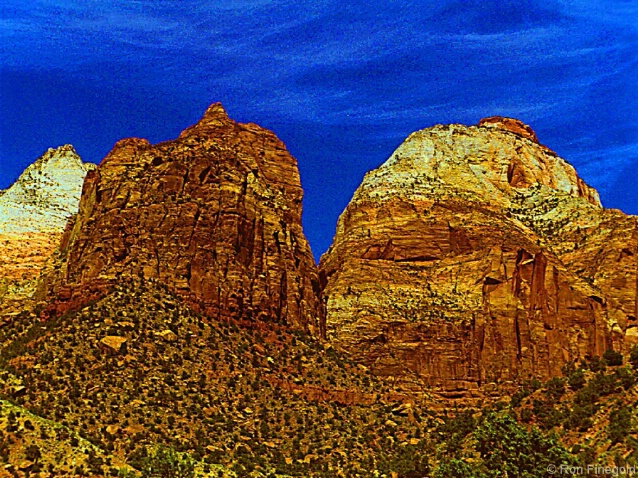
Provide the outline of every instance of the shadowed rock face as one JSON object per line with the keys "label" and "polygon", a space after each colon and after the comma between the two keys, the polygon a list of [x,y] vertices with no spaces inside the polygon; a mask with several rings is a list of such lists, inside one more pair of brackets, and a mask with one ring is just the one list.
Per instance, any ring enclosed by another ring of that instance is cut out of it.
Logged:
{"label": "shadowed rock face", "polygon": [[86,180],[76,222],[67,229],[61,245],[64,258],[60,273],[53,275],[43,286],[56,301],[49,314],[76,308],[101,295],[121,276],[133,275],[158,280],[179,293],[203,312],[214,318],[280,323],[322,335],[322,317],[316,266],[301,226],[302,191],[296,161],[273,133],[253,124],[240,124],[230,120],[220,104],[213,104],[197,124],[185,130],[177,139],[154,145],[145,140],[132,138],[120,141]]}
{"label": "shadowed rock face", "polygon": [[382,166],[368,174],[339,220],[334,242],[319,264],[326,307],[328,337],[379,374],[394,377],[414,387],[430,386],[449,397],[469,397],[507,385],[533,376],[543,378],[558,375],[565,362],[603,353],[607,348],[623,349],[635,340],[637,243],[635,218],[601,207],[597,192],[578,177],[573,167],[539,142],[530,127],[517,120],[496,117],[483,120],[479,126],[437,126],[412,134]]}

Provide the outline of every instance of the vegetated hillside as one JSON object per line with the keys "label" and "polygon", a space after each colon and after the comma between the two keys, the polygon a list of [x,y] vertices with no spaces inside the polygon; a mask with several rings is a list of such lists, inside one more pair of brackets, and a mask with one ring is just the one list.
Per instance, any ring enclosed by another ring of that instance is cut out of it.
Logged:
{"label": "vegetated hillside", "polygon": [[426,456],[427,441],[423,438],[424,419],[411,405],[360,367],[342,357],[331,346],[300,335],[262,328],[258,321],[251,327],[205,320],[155,283],[145,282],[119,284],[109,296],[76,313],[70,313],[24,331],[2,328],[3,339],[19,337],[2,348],[2,367],[19,380],[20,393],[7,384],[4,394],[32,412],[72,429],[104,451],[141,469],[147,449],[159,444],[191,456],[204,472],[213,464],[225,465],[239,476],[266,476],[275,472],[298,476],[354,476],[378,470],[389,473],[398,467],[417,469]]}
{"label": "vegetated hillside", "polygon": [[602,358],[597,357],[579,364],[570,364],[564,369],[565,377],[551,379],[539,388],[539,383],[534,381],[513,396],[512,405],[523,423],[534,424],[544,430],[553,430],[558,432],[563,442],[584,457],[618,465],[626,462],[638,466],[638,347],[634,347],[627,358],[611,350],[607,351]]}
{"label": "vegetated hillside", "polygon": [[[62,469],[69,470],[74,473],[92,469],[101,464],[116,469],[126,470],[130,469],[119,459],[110,455],[83,438],[76,432],[56,422],[44,419],[8,401],[0,400],[0,463],[9,464],[3,468],[6,475],[48,476]],[[5,476],[2,470],[0,476]]]}
{"label": "vegetated hillside", "polygon": [[[108,296],[82,310],[22,331],[5,328],[1,362],[5,397],[42,418],[31,422],[55,423],[51,428],[78,435],[93,445],[80,461],[72,459],[79,446],[52,445],[60,435],[50,432],[35,441],[23,440],[22,451],[1,455],[17,469],[27,459],[54,476],[117,476],[124,461],[144,476],[153,476],[148,468],[174,454],[175,462],[206,476],[376,476],[399,477],[500,476],[489,471],[511,467],[510,476],[538,476],[551,463],[578,463],[583,460],[611,463],[635,460],[636,441],[631,435],[635,429],[636,373],[627,367],[610,367],[603,373],[600,358],[587,364],[588,370],[570,369],[566,379],[553,379],[544,385],[534,382],[514,396],[511,406],[499,403],[482,409],[434,411],[432,404],[411,401],[344,357],[329,345],[299,334],[264,329],[260,322],[241,324],[212,322],[193,312],[157,283],[132,281],[118,285]],[[5,424],[4,442],[11,431]],[[19,338],[6,342],[7,334]]]}
{"label": "vegetated hillside", "polygon": [[[440,449],[439,466],[433,476],[439,478],[450,477],[481,478],[503,476],[504,470],[511,476],[534,478],[560,473],[561,465],[581,467],[594,466],[626,467],[638,465],[638,347],[634,347],[629,358],[629,365],[623,365],[623,356],[608,350],[603,358],[597,357],[580,364],[571,364],[564,368],[565,376],[552,379],[544,383],[533,380],[513,395],[509,403],[500,402],[481,412],[466,410],[446,420],[440,430],[447,435],[441,440],[445,443]],[[554,473],[547,471],[553,465]]]}

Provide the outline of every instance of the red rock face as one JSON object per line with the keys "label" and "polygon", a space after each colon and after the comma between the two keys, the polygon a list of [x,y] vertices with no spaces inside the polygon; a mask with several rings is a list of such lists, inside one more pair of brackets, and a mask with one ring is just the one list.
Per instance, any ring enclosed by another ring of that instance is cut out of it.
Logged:
{"label": "red rock face", "polygon": [[76,222],[66,231],[61,247],[66,259],[59,275],[50,280],[49,295],[56,298],[50,313],[60,313],[71,308],[76,308],[101,295],[121,276],[136,275],[163,282],[208,315],[223,320],[232,319],[259,322],[276,322],[307,330],[319,336],[323,334],[321,305],[318,298],[319,288],[315,264],[301,225],[302,191],[296,161],[273,133],[253,124],[240,124],[230,120],[220,104],[213,104],[200,122],[184,131],[178,139],[154,145],[145,140],[132,138],[118,142],[96,170],[87,176]]}
{"label": "red rock face", "polygon": [[517,120],[497,120],[477,127],[439,126],[412,134],[384,165],[368,174],[339,220],[334,243],[321,260],[320,273],[323,278],[328,337],[380,375],[395,379],[416,390],[433,390],[447,397],[470,398],[493,392],[501,394],[516,383],[535,377],[544,379],[561,374],[564,363],[603,353],[608,347],[624,350],[634,341],[636,300],[636,218],[602,209],[596,191],[586,185],[569,164],[538,143],[532,129]]}
{"label": "red rock face", "polygon": [[519,135],[533,142],[540,144],[536,135],[532,128],[521,121],[517,119],[498,116],[494,116],[481,119],[478,125],[488,127],[496,127]]}

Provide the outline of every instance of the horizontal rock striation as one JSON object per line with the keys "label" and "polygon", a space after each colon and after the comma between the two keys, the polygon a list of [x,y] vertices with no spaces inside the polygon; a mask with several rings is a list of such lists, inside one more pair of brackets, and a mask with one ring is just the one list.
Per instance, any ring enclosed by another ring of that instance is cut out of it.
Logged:
{"label": "horizontal rock striation", "polygon": [[26,304],[35,291],[36,280],[48,259],[56,249],[68,218],[77,213],[84,176],[96,166],[89,163],[84,163],[71,145],[65,145],[55,149],[51,148],[25,170],[14,184],[0,195],[0,317],[8,318],[18,313]]}
{"label": "horizontal rock striation", "polygon": [[498,394],[523,379],[556,377],[567,362],[603,353],[609,347],[621,349],[633,341],[636,312],[636,218],[602,208],[597,192],[584,183],[572,166],[540,143],[531,128],[518,120],[496,117],[483,120],[478,126],[442,125],[413,133],[382,166],[368,174],[340,218],[333,244],[320,263],[328,338],[379,374],[397,379],[413,389],[434,389],[445,397],[475,397],[493,391]]}

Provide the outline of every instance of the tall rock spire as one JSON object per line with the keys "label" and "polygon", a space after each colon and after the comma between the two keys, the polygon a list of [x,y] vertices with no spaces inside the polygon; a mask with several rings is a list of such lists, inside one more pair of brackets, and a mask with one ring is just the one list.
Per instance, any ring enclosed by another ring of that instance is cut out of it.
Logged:
{"label": "tall rock spire", "polygon": [[76,223],[61,243],[65,258],[64,273],[55,278],[48,297],[54,304],[51,314],[77,307],[91,298],[102,294],[122,276],[139,276],[160,281],[181,295],[208,316],[220,319],[253,322],[259,327],[270,322],[308,331],[318,336],[324,335],[316,267],[301,224],[302,190],[296,161],[275,134],[254,124],[239,124],[229,118],[219,103],[210,106],[200,121],[187,129],[175,140],[153,145],[142,139],[122,140],[87,178]]}

